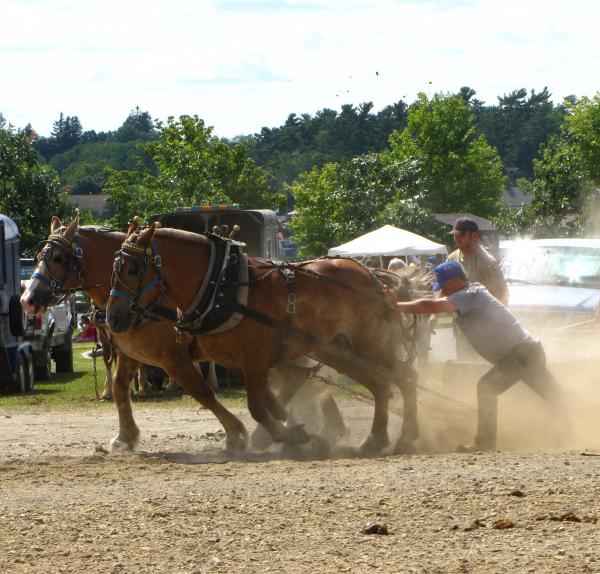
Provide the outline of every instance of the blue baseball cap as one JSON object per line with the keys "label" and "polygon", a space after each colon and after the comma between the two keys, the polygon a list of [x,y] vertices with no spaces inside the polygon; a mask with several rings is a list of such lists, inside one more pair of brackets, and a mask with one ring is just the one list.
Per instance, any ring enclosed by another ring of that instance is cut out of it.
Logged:
{"label": "blue baseball cap", "polygon": [[433,286],[432,291],[440,291],[448,281],[455,278],[462,278],[466,279],[465,273],[461,265],[458,261],[447,261],[433,268],[436,275],[436,282]]}

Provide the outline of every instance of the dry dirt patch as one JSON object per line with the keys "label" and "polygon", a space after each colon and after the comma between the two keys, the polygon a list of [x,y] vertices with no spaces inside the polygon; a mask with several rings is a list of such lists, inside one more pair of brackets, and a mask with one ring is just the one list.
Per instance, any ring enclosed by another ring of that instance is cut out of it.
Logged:
{"label": "dry dirt patch", "polygon": [[[5,572],[182,572],[359,572],[367,570],[396,572],[600,572],[600,559],[597,552],[600,524],[590,519],[600,516],[600,457],[581,456],[578,451],[533,453],[515,452],[397,456],[373,459],[291,460],[274,453],[234,461],[223,454],[219,426],[208,413],[170,409],[136,409],[136,418],[144,436],[140,454],[94,454],[95,446],[108,443],[116,428],[114,413],[38,414],[0,413],[0,571]],[[362,533],[363,528],[370,523],[386,524],[388,535]],[[512,528],[494,528],[501,521],[512,521]],[[575,516],[582,521],[550,519],[566,515]],[[346,413],[368,423],[351,408]]]}

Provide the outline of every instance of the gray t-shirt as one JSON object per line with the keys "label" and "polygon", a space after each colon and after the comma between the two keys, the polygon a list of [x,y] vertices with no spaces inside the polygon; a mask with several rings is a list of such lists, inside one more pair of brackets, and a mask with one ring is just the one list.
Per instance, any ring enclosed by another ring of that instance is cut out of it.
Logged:
{"label": "gray t-shirt", "polygon": [[484,358],[494,364],[504,357],[517,345],[523,343],[534,343],[538,341],[523,328],[513,314],[482,285],[478,283],[472,283],[462,290],[447,297],[458,308],[457,324],[475,350]]}

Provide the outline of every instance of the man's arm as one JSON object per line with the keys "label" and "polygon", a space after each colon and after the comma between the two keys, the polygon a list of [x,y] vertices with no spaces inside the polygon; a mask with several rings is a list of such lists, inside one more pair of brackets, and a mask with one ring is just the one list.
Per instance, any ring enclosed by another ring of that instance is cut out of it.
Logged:
{"label": "man's arm", "polygon": [[452,312],[457,311],[457,307],[450,301],[444,297],[443,298],[429,299],[423,299],[407,302],[395,302],[394,309],[400,312],[406,313],[423,314],[434,314]]}

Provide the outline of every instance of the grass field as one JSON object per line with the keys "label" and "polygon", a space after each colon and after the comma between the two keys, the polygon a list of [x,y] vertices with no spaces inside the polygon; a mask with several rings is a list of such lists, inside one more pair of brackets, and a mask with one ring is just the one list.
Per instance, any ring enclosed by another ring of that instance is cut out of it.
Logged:
{"label": "grass field", "polygon": [[[94,360],[81,356],[94,347],[93,343],[74,343],[73,347],[74,369],[73,373],[57,373],[53,372],[50,381],[37,381],[33,392],[24,395],[3,393],[0,396],[0,409],[41,411],[45,410],[104,409],[115,409],[113,404],[105,402],[101,402],[97,399],[102,395],[105,376],[105,367],[101,358],[96,359],[97,374],[94,378]],[[197,402],[188,396],[181,396],[173,397],[160,394],[154,397],[139,399],[146,406],[156,406],[161,408],[188,406],[192,407],[199,406]],[[244,389],[234,388],[228,391],[219,393],[219,400],[229,408],[237,408],[245,406],[246,402]]]}

